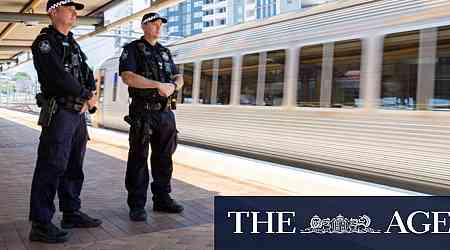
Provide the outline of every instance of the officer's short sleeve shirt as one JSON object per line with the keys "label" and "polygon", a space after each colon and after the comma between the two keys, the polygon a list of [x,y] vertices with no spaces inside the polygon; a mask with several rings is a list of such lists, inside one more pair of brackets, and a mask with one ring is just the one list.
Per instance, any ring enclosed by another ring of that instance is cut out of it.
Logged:
{"label": "officer's short sleeve shirt", "polygon": [[57,38],[56,32],[51,28],[44,28],[39,36],[35,40],[32,46],[33,60],[35,68],[37,72],[42,91],[49,96],[73,96],[77,97],[88,98],[91,93],[83,86],[69,73],[65,69],[61,59],[63,50],[62,45]]}
{"label": "officer's short sleeve shirt", "polygon": [[126,45],[123,50],[120,58],[119,69],[119,74],[122,74],[122,72],[129,71],[134,72],[132,73],[137,73],[138,69],[137,58],[136,47],[134,43],[133,43]]}

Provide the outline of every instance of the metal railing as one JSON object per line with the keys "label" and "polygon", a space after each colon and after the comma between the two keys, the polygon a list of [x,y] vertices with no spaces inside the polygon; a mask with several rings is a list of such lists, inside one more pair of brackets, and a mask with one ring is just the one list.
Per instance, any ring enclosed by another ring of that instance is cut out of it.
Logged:
{"label": "metal railing", "polygon": [[38,86],[35,82],[25,88],[19,89],[17,82],[13,81],[9,81],[7,82],[0,82],[0,107],[5,108],[35,113],[39,111],[39,109],[36,104],[35,96],[38,90]]}

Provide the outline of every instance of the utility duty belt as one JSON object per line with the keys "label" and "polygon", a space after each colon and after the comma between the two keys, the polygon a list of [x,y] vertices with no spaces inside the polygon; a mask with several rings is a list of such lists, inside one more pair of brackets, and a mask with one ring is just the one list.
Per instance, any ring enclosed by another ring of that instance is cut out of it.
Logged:
{"label": "utility duty belt", "polygon": [[58,97],[56,98],[56,102],[63,108],[69,111],[81,112],[82,109],[87,100],[78,97],[68,96],[66,97]]}
{"label": "utility duty belt", "polygon": [[141,111],[148,111],[152,112],[157,111],[167,111],[171,109],[170,104],[168,101],[164,102],[156,102],[148,99],[142,98],[132,98],[132,101],[131,106],[133,110],[138,112]]}
{"label": "utility duty belt", "polygon": [[149,111],[160,111],[162,107],[163,106],[159,103],[144,103],[142,107],[144,110]]}
{"label": "utility duty belt", "polygon": [[36,95],[36,100],[37,104],[41,109],[39,117],[38,125],[45,127],[49,127],[51,123],[53,116],[57,113],[58,108],[62,108],[69,111],[76,112],[81,112],[82,108],[86,101],[86,100],[69,96],[67,97],[53,97],[49,98],[45,97],[41,92]]}

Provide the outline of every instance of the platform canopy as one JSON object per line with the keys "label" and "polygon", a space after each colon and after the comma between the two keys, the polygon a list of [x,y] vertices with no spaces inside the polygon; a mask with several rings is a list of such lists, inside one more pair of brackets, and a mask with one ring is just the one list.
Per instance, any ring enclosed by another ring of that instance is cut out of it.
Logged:
{"label": "platform canopy", "polygon": [[[46,8],[47,0],[1,0],[0,9],[0,68],[2,64],[14,64],[18,62],[17,56],[24,52],[28,52],[33,41],[39,33],[42,28],[48,25],[50,21],[47,15]],[[104,24],[103,12],[115,6],[129,0],[76,0],[85,5],[85,9],[79,12],[78,25],[84,25],[95,26],[95,31],[88,34],[82,38],[92,37],[98,33],[107,31],[117,26],[141,17],[147,11],[156,10],[177,4],[182,0],[153,0],[149,1],[151,6],[132,15],[107,25]]]}

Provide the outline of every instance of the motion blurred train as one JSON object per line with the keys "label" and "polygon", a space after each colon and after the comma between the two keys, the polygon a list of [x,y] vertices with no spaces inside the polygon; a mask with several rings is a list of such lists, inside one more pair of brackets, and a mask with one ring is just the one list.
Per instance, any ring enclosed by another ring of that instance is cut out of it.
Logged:
{"label": "motion blurred train", "polygon": [[[223,28],[179,40],[170,46],[180,70],[184,75],[184,87],[179,93],[176,114],[179,137],[182,142],[324,172],[436,194],[448,194],[450,185],[450,0],[350,0],[331,3],[301,11],[287,13],[261,21],[256,21]],[[122,117],[128,112],[128,93],[118,74],[118,56],[106,60],[98,70],[100,108],[95,120],[101,126],[122,130],[129,129]]]}

